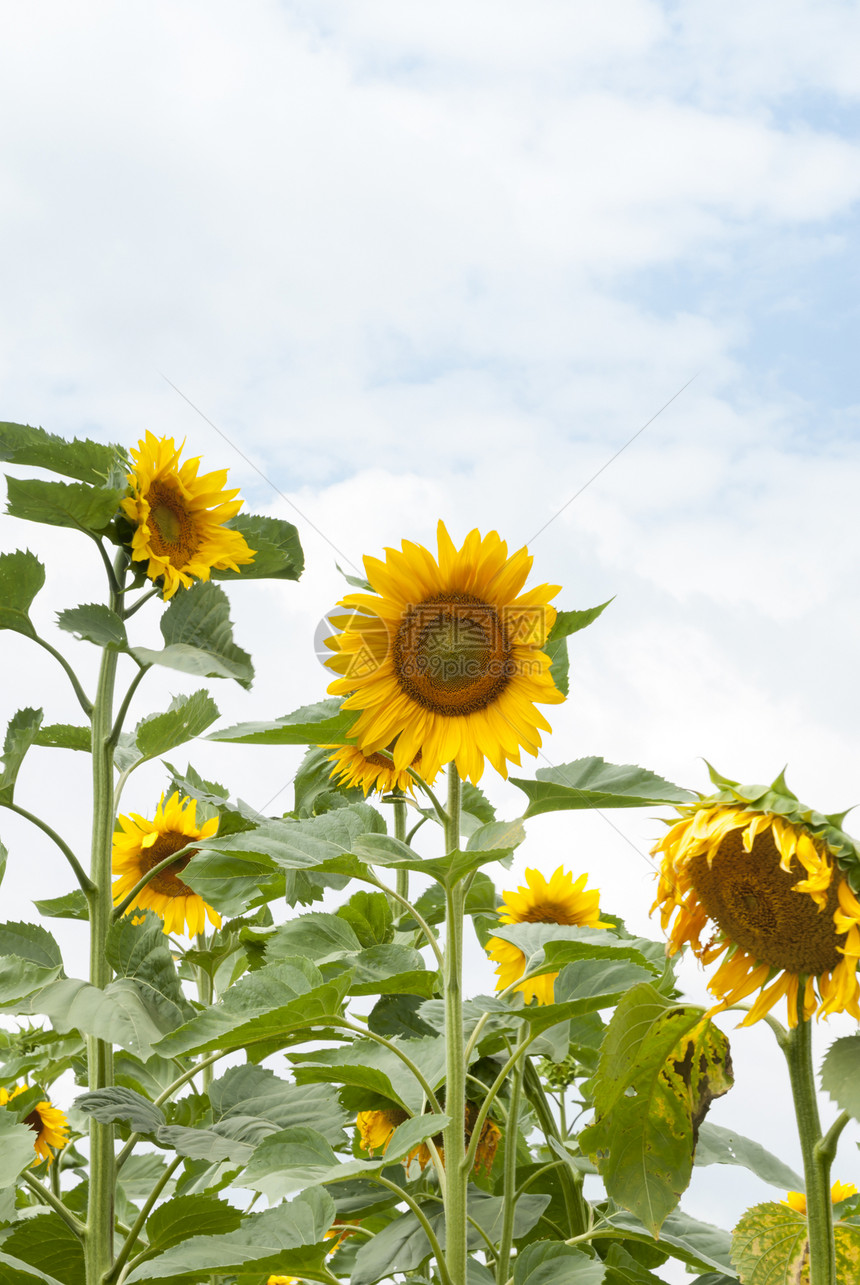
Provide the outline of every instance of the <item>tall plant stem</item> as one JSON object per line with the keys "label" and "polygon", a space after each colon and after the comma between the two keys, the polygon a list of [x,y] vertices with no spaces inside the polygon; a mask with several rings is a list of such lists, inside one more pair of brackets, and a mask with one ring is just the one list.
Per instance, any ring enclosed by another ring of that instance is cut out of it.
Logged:
{"label": "tall plant stem", "polygon": [[833,1147],[826,1144],[822,1138],[815,1083],[812,1053],[811,1022],[804,1018],[802,1004],[805,986],[802,978],[798,990],[798,1025],[780,1041],[787,1062],[803,1160],[806,1190],[809,1248],[809,1285],[836,1285],[835,1253],[830,1182],[830,1170]]}
{"label": "tall plant stem", "polygon": [[[576,1178],[570,1166],[566,1163],[559,1171],[559,1179],[571,1236],[587,1234],[591,1224],[591,1212],[582,1190],[582,1178]],[[525,1059],[524,1080],[526,1096],[534,1110],[545,1139],[555,1138],[560,1144],[564,1142],[540,1078],[530,1059]]]}
{"label": "tall plant stem", "polygon": [[[93,802],[91,865],[92,888],[88,893],[90,933],[90,983],[102,989],[110,982],[111,971],[106,952],[106,941],[111,922],[111,861],[114,820],[113,797],[113,710],[117,660],[116,651],[105,649],[103,653],[96,697],[91,717],[92,735]],[[112,1264],[113,1252],[115,1162],[113,1126],[91,1118],[89,1129],[90,1153],[90,1178],[85,1242],[86,1285],[101,1285]],[[87,1040],[88,1082],[90,1091],[111,1087],[113,1081],[113,1051],[109,1042],[89,1036]],[[126,560],[124,554],[119,554],[110,607],[122,616],[121,588]]]}
{"label": "tall plant stem", "polygon": [[[463,931],[465,894],[462,881],[446,890],[446,931],[444,981],[446,1060],[445,1112],[451,1120],[444,1132],[446,1179],[445,1204],[446,1240],[445,1257],[447,1269],[452,1285],[465,1285],[467,1258],[467,1206],[468,1172],[465,1166],[465,1111],[466,1105],[462,979],[463,965]],[[461,782],[455,764],[448,765],[448,804],[445,828],[446,852],[452,852],[459,847],[460,830]]]}
{"label": "tall plant stem", "polygon": [[[197,966],[196,973],[198,996],[200,1003],[207,1007],[213,1003],[214,995],[214,976],[201,966]],[[207,1094],[213,1077],[212,1064],[201,1067],[201,1087],[203,1092]],[[196,944],[198,951],[203,952],[208,948],[205,931],[196,935]]]}
{"label": "tall plant stem", "polygon": [[512,1074],[504,1148],[503,1209],[503,1220],[496,1265],[497,1285],[505,1285],[509,1275],[510,1261],[516,1204],[516,1163],[519,1115],[523,1082],[525,1057],[520,1057]]}
{"label": "tall plant stem", "polygon": [[[407,804],[404,798],[395,798],[393,805],[394,809],[395,837],[402,842],[406,842],[407,818]],[[404,899],[408,899],[409,889],[409,871],[404,869],[396,871],[396,887],[398,895]]]}

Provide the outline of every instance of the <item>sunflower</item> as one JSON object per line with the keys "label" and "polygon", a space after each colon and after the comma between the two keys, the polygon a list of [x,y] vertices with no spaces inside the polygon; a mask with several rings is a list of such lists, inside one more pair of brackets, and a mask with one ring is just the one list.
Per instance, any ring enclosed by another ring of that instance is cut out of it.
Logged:
{"label": "sunflower", "polygon": [[438,559],[421,546],[404,540],[401,551],[387,548],[385,561],[368,557],[363,560],[373,593],[348,594],[341,603],[351,614],[331,618],[339,633],[326,642],[336,654],[325,663],[339,675],[327,690],[347,697],[342,708],[361,712],[350,732],[366,757],[390,745],[395,769],[403,771],[422,753],[422,774],[432,777],[445,762],[454,761],[460,776],[478,783],[486,758],[505,777],[508,760],[519,765],[521,747],[535,755],[541,743],[540,730],[551,730],[535,703],[554,704],[565,700],[550,676],[551,659],[542,651],[557,614],[549,603],[560,587],[544,584],[522,594],[533,560],[524,548],[508,557],[507,546],[494,531],[483,537],[474,529],[457,551],[442,521],[438,525]]}
{"label": "sunflower", "polygon": [[[407,767],[400,769],[395,768],[391,755],[391,747],[384,752],[365,754],[355,745],[330,745],[322,748],[334,750],[329,759],[334,765],[330,775],[337,784],[346,787],[361,787],[366,795],[371,791],[386,792],[397,789],[403,792],[412,792],[414,784],[409,769],[420,773],[422,766],[422,756],[420,751]],[[435,774],[428,782],[432,786]]]}
{"label": "sunflower", "polygon": [[[831,1200],[834,1205],[857,1194],[857,1187],[852,1184],[844,1184],[838,1181],[833,1184],[831,1191]],[[780,1203],[789,1207],[799,1213],[805,1215],[807,1211],[807,1202],[805,1194],[793,1191],[787,1193],[787,1198]]]}
{"label": "sunflower", "polygon": [[[559,866],[548,881],[535,869],[526,870],[526,885],[504,894],[505,900],[500,907],[500,923],[538,922],[601,928],[611,927],[599,919],[599,890],[586,888],[588,874],[582,874],[574,881],[573,875]],[[498,964],[496,990],[505,990],[524,974],[526,966],[525,954],[514,944],[497,937],[491,937],[485,945],[491,960]],[[541,974],[524,982],[515,989],[522,992],[527,1003],[534,999],[540,1004],[553,1004],[556,973]]]}
{"label": "sunflower", "polygon": [[[113,849],[113,873],[119,876],[112,888],[113,903],[118,905],[148,871],[172,854],[187,846],[190,841],[211,838],[218,829],[219,820],[216,816],[199,827],[196,822],[196,801],[174,792],[165,804],[163,794],[152,822],[136,814],[117,818],[123,831],[115,831]],[[164,920],[164,933],[184,933],[187,920],[187,935],[192,936],[203,931],[206,915],[215,927],[221,927],[221,916],[179,877],[193,855],[193,851],[184,855],[155,875],[138,894],[126,911],[151,909]]]}
{"label": "sunflower", "polygon": [[[359,1133],[359,1146],[371,1155],[376,1151],[384,1154],[396,1127],[408,1118],[407,1113],[399,1108],[359,1112],[356,1122]],[[492,1166],[501,1134],[497,1125],[489,1120],[484,1120],[475,1157],[474,1172],[478,1174],[483,1166],[488,1173]],[[416,1160],[422,1170],[432,1161],[431,1150],[425,1141],[412,1149],[403,1161],[405,1168]],[[464,1129],[466,1144],[470,1141],[480,1111],[472,1102],[466,1102]],[[443,1138],[441,1132],[432,1139],[440,1157],[444,1163]]]}
{"label": "sunflower", "polygon": [[163,598],[169,600],[180,586],[191,587],[192,579],[209,580],[211,569],[239,571],[240,566],[253,562],[254,554],[242,534],[224,525],[241,510],[242,501],[234,499],[239,490],[224,490],[227,469],[198,476],[199,456],[179,464],[182,446],[176,450],[173,438],[157,438],[148,431],[136,450],[130,450],[136,468],[127,475],[133,493],[121,503],[122,511],[136,529],[131,541],[132,560],[147,562],[146,574],[153,581],[163,577]]}
{"label": "sunflower", "polygon": [[[33,1110],[26,1116],[24,1121],[37,1135],[33,1146],[39,1160],[47,1160],[49,1166],[53,1161],[53,1150],[61,1150],[68,1141],[69,1124],[62,1110],[55,1107],[47,1099],[37,1103]],[[0,1106],[6,1106],[11,1100],[27,1091],[28,1085],[21,1084],[8,1091],[4,1088],[0,1088]]]}
{"label": "sunflower", "polygon": [[[860,1021],[860,987],[856,973],[860,950],[860,905],[848,881],[860,868],[860,853],[838,824],[841,817],[825,817],[800,804],[780,776],[770,787],[745,787],[711,772],[720,792],[677,810],[681,814],[652,852],[662,857],[657,898],[651,911],[660,908],[664,931],[670,928],[667,952],[673,956],[687,943],[704,965],[725,957],[707,985],[723,1009],[761,991],[742,1025],[756,1023],[785,995],[790,1026],[797,1025],[800,994],[805,1018],[845,1010]],[[711,922],[714,934],[703,943],[702,935]]]}

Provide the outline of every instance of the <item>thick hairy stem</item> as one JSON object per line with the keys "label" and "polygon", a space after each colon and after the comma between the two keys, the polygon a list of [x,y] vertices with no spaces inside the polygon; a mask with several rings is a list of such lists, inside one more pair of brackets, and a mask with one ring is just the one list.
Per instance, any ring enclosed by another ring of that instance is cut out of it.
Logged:
{"label": "thick hairy stem", "polygon": [[[196,975],[199,1002],[208,1008],[213,1003],[214,995],[214,977],[202,967],[197,965]],[[207,1093],[213,1077],[212,1065],[210,1064],[201,1068],[201,1086],[202,1092]],[[207,944],[205,932],[197,934],[196,941],[197,949],[202,952],[206,950]]]}
{"label": "thick hairy stem", "polygon": [[[395,838],[406,843],[407,815],[407,804],[404,798],[395,798],[394,803]],[[398,895],[402,898],[408,900],[409,890],[409,870],[397,870],[396,877],[396,887]]]}
{"label": "thick hairy stem", "polygon": [[[111,922],[112,841],[114,826],[113,786],[113,710],[117,660],[116,651],[104,650],[102,657],[97,693],[91,720],[92,736],[93,806],[91,868],[92,889],[88,894],[90,934],[90,983],[102,989],[110,982],[111,971],[106,952],[106,941]],[[115,1165],[113,1125],[101,1123],[93,1117],[89,1125],[90,1173],[85,1245],[86,1285],[101,1285],[113,1263]],[[109,1088],[113,1082],[113,1049],[109,1042],[89,1036],[87,1042],[89,1090]],[[118,556],[114,590],[111,595],[111,608],[122,616],[121,590],[126,558],[124,553]]]}
{"label": "thick hairy stem", "polygon": [[799,987],[798,1024],[789,1034],[782,1046],[787,1061],[803,1160],[806,1190],[809,1248],[809,1285],[836,1285],[835,1253],[830,1182],[831,1149],[823,1144],[816,1092],[812,1054],[811,1022],[803,1017],[802,1002],[805,986],[802,978]]}
{"label": "thick hairy stem", "polygon": [[[113,765],[111,740],[113,696],[117,661],[116,652],[104,650],[92,720],[93,802],[91,877],[94,887],[88,895],[90,918],[90,982],[103,989],[112,975],[105,948],[111,920],[111,857],[114,820],[113,805]],[[114,1205],[114,1127],[92,1117],[89,1126],[90,1150],[90,1180],[85,1248],[87,1285],[100,1285],[112,1265]],[[87,1039],[89,1087],[91,1091],[111,1087],[113,1080],[112,1045],[89,1035]]]}
{"label": "thick hairy stem", "polygon": [[[451,1120],[444,1132],[446,1179],[446,1241],[445,1262],[452,1285],[465,1285],[467,1258],[467,1210],[468,1172],[465,1162],[465,1072],[462,979],[464,906],[465,896],[461,882],[447,891],[446,933],[444,979],[445,1034],[446,1044],[446,1084],[445,1111]],[[446,852],[455,851],[459,845],[461,782],[454,763],[448,766],[448,806],[446,824]]]}
{"label": "thick hairy stem", "polygon": [[496,1265],[496,1275],[497,1285],[504,1285],[509,1274],[516,1202],[516,1163],[519,1115],[524,1071],[524,1058],[521,1058],[513,1071],[504,1146],[503,1220]]}

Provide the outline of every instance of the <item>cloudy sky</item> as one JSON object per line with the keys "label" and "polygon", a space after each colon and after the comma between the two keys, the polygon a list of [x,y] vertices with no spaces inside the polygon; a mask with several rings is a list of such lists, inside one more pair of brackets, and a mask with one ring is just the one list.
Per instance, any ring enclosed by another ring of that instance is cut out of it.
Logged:
{"label": "cloudy sky", "polygon": [[[459,541],[472,526],[497,529],[514,549],[529,541],[538,579],[562,583],[564,608],[616,599],[598,623],[573,641],[571,700],[555,712],[542,766],[592,754],[644,764],[682,784],[705,788],[703,756],[742,780],[769,780],[787,761],[795,790],[824,812],[859,801],[857,539],[860,407],[856,386],[860,85],[860,8],[840,0],[729,0],[721,5],[643,0],[436,0],[321,0],[67,5],[47,0],[37,6],[4,4],[0,86],[0,417],[132,445],[145,430],[178,438],[241,486],[249,508],[296,521],[309,563],[302,583],[235,586],[236,639],[254,653],[259,675],[252,693],[217,686],[226,721],[273,717],[321,696],[326,679],[312,646],[317,623],[343,590],[338,572],[404,537],[430,543],[440,516]],[[626,812],[613,817],[537,818],[518,866],[588,868],[610,906],[644,931],[653,888],[648,851],[661,827],[655,817]],[[759,1029],[733,1037],[739,1087],[711,1113],[796,1160],[785,1115],[786,1078]],[[84,540],[2,520],[0,546],[29,546],[49,559],[49,581],[35,616],[48,630],[55,610],[100,596],[99,568]],[[290,751],[206,746],[192,758],[259,807],[289,805]],[[80,843],[85,766],[39,751],[22,777],[21,795]],[[45,704],[48,722],[76,717],[49,658],[4,634],[4,714],[25,703]],[[52,852],[8,817],[1,832],[11,850],[5,916],[29,918],[34,869],[41,897],[69,885]],[[722,1168],[699,1171],[686,1207],[726,1226],[770,1189]],[[194,682],[167,672],[141,691],[138,715]],[[125,803],[144,812],[163,783],[155,768],[136,777]],[[507,816],[519,811],[519,793],[496,778],[486,788]],[[837,1175],[860,1178],[852,1139],[846,1135]],[[66,638],[61,644],[91,674],[94,650]],[[79,947],[72,924],[57,929],[72,959]],[[686,970],[691,995],[703,996],[700,974]],[[847,1027],[832,1020],[821,1045]],[[138,640],[158,631],[155,611]],[[475,962],[474,990],[489,984]]]}

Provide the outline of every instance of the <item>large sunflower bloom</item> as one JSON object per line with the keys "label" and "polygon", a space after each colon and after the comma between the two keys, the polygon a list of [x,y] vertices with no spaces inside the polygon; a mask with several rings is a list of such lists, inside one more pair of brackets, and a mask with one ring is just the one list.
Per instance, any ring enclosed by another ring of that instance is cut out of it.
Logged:
{"label": "large sunflower bloom", "polygon": [[[54,1161],[53,1150],[60,1150],[67,1144],[69,1128],[67,1118],[62,1110],[53,1106],[47,1099],[38,1103],[24,1120],[36,1134],[34,1148],[38,1158],[34,1164],[41,1160],[47,1160],[49,1165]],[[16,1086],[10,1091],[0,1087],[0,1106],[5,1106],[14,1098],[27,1091],[28,1085],[22,1084]]]}
{"label": "large sunflower bloom", "polygon": [[[114,905],[120,903],[147,872],[174,852],[178,852],[192,841],[211,837],[216,833],[219,821],[216,816],[198,827],[196,820],[196,802],[175,792],[165,804],[163,795],[152,822],[135,813],[117,818],[122,829],[115,832],[113,847],[113,873],[119,876],[112,888]],[[215,927],[221,927],[221,916],[181,879],[180,875],[194,854],[193,850],[166,867],[147,883],[128,908],[127,913],[143,909],[151,909],[164,920],[164,933],[184,933],[186,922],[188,937],[204,930],[206,915]]]}
{"label": "large sunflower bloom", "polygon": [[[725,955],[707,987],[724,1008],[738,1003],[756,991],[760,992],[742,1025],[752,1024],[767,1014],[782,997],[787,997],[789,1025],[797,1025],[800,983],[804,1016],[846,1011],[860,1021],[860,987],[856,973],[860,950],[860,906],[841,867],[857,870],[857,855],[852,841],[834,822],[802,806],[780,778],[770,787],[745,787],[715,776],[724,787],[719,794],[677,809],[681,815],[652,852],[662,857],[657,898],[664,930],[669,930],[668,954],[676,954],[686,943],[705,965]],[[713,924],[713,935],[702,941],[702,933]]]}
{"label": "large sunflower bloom", "polygon": [[[588,874],[582,874],[574,881],[573,875],[559,866],[548,881],[539,870],[526,869],[526,885],[505,893],[499,916],[500,923],[538,922],[601,928],[610,927],[599,920],[599,890],[586,888]],[[496,990],[505,990],[524,974],[526,966],[526,956],[514,944],[497,937],[491,937],[485,945],[491,960],[498,964]],[[540,1004],[553,1004],[556,972],[533,977],[515,988],[522,993],[527,1003],[534,999]]]}
{"label": "large sunflower bloom", "polygon": [[153,580],[163,579],[163,597],[168,600],[180,586],[190,587],[194,579],[209,580],[211,569],[239,571],[240,566],[253,562],[254,553],[241,533],[223,525],[241,510],[238,490],[224,490],[227,469],[198,476],[199,456],[179,463],[182,447],[176,449],[172,438],[157,438],[149,431],[131,453],[135,468],[128,476],[132,494],[121,503],[122,511],[136,529],[131,541],[132,560],[146,562],[146,575]]}
{"label": "large sunflower bloom", "polygon": [[[397,789],[403,792],[412,792],[414,783],[408,769],[421,773],[422,769],[422,757],[419,751],[412,763],[401,769],[395,767],[389,752],[376,752],[366,755],[355,745],[333,745],[322,747],[335,751],[328,757],[333,766],[330,776],[337,784],[346,787],[360,787],[366,796],[370,791],[385,793]],[[432,786],[436,774],[426,782]]]}
{"label": "large sunflower bloom", "polygon": [[[409,1117],[400,1107],[359,1112],[356,1122],[359,1134],[359,1146],[372,1156],[374,1152],[385,1153],[395,1129]],[[474,1171],[477,1175],[483,1167],[487,1173],[491,1169],[501,1135],[498,1127],[492,1120],[484,1120],[475,1156]],[[403,1162],[407,1169],[412,1161],[417,1161],[422,1170],[431,1162],[432,1156],[429,1146],[422,1142],[410,1151]],[[473,1103],[467,1101],[465,1110],[464,1131],[467,1146],[473,1134],[479,1111]],[[432,1140],[444,1164],[443,1134],[438,1134]]]}
{"label": "large sunflower bloom", "polygon": [[541,743],[540,730],[551,730],[535,703],[559,703],[565,699],[550,677],[550,658],[542,651],[557,614],[549,603],[560,587],[545,584],[521,593],[533,561],[524,548],[508,557],[507,546],[494,531],[483,537],[474,529],[458,551],[441,521],[438,525],[438,560],[424,547],[404,540],[401,551],[387,548],[385,561],[368,557],[363,560],[373,593],[348,594],[341,603],[351,614],[332,619],[341,632],[326,643],[337,654],[325,663],[340,675],[327,690],[346,697],[343,709],[361,711],[350,732],[366,756],[390,746],[395,768],[403,771],[422,753],[422,775],[431,776],[452,759],[460,776],[478,783],[486,758],[505,777],[508,760],[519,765],[521,747],[535,755]]}

